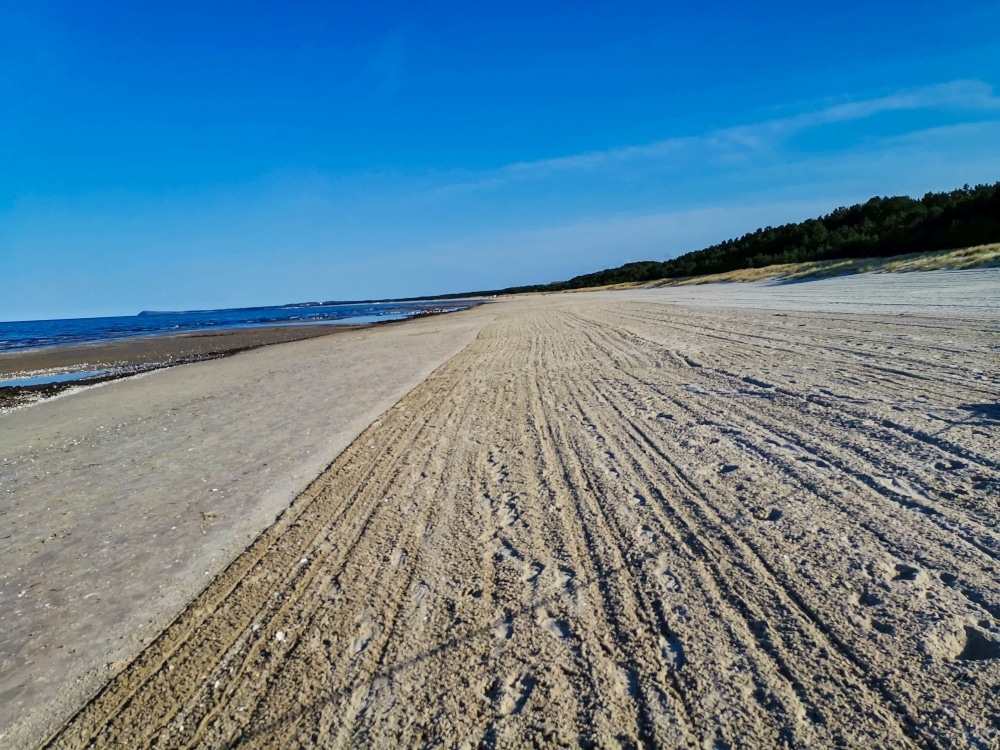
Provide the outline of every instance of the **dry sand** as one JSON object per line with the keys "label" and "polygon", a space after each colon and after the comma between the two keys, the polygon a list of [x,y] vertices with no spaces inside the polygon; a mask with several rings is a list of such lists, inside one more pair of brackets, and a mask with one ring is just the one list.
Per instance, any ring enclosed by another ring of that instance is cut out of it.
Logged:
{"label": "dry sand", "polygon": [[222,569],[373,420],[472,339],[492,314],[484,308],[261,348],[227,358],[176,367],[69,393],[0,416],[0,747],[23,747],[41,739],[163,628]]}
{"label": "dry sand", "polygon": [[862,274],[820,279],[787,281],[777,280],[748,283],[720,283],[700,287],[690,286],[674,287],[666,294],[660,289],[635,290],[636,298],[699,306],[747,307],[760,309],[879,313],[886,314],[913,312],[947,314],[953,311],[965,314],[976,311],[993,316],[1000,307],[1000,267],[972,271],[950,270],[889,274]]}
{"label": "dry sand", "polygon": [[[529,745],[744,747],[993,747],[1000,744],[1000,533],[996,527],[1000,494],[1000,312],[996,271],[949,275],[858,277],[780,287],[759,284],[525,298],[462,314],[470,343],[374,422],[147,647],[126,664],[50,741],[54,747],[514,746]],[[44,619],[44,602],[68,611],[50,623],[49,649],[77,649],[133,608],[168,611],[201,585],[191,577],[215,554],[192,532],[173,542],[168,557],[199,559],[175,574],[130,574],[136,563],[102,551],[101,541],[151,555],[172,536],[149,521],[150,498],[130,490],[128,502],[103,493],[144,469],[130,460],[136,444],[173,479],[159,502],[181,498],[159,522],[214,508],[202,467],[268,442],[275,425],[250,418],[263,393],[249,372],[219,371],[214,397],[241,392],[232,402],[212,406],[190,394],[173,417],[139,381],[108,386],[133,400],[129,419],[85,434],[110,470],[73,464],[55,430],[95,417],[95,397],[50,401],[47,432],[11,492],[23,525],[62,519],[56,486],[72,490],[74,513],[93,514],[70,559],[44,559],[40,540],[20,540],[18,589],[49,570],[73,571],[73,581],[47,580],[2,603],[5,618],[15,602],[30,620]],[[286,437],[302,450],[319,446],[337,426],[322,401],[338,380],[303,372]],[[34,647],[33,663],[18,662],[22,693],[3,697],[7,720],[16,701],[52,719],[68,714],[69,702],[38,707],[37,666],[52,654]],[[260,350],[283,377],[340,337]],[[86,630],[76,623],[84,592],[106,579],[129,583],[111,612],[95,604]],[[227,515],[261,503],[255,481],[223,487]],[[212,380],[208,371],[251,355],[170,372],[178,392]],[[76,568],[83,552],[101,557],[91,574]],[[176,445],[160,444],[161,427],[184,435]],[[156,431],[134,425],[146,413],[159,414]],[[238,435],[216,442],[219,419]],[[95,495],[120,504],[93,512]]]}

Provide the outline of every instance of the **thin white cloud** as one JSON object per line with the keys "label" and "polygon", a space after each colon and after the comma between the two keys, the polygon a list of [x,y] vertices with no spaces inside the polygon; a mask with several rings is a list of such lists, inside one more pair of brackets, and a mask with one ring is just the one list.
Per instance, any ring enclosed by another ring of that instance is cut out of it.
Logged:
{"label": "thin white cloud", "polygon": [[885,112],[897,111],[932,110],[1000,111],[1000,98],[994,95],[992,87],[982,81],[956,81],[944,84],[899,92],[880,98],[834,105],[816,112],[806,113],[770,123],[770,127],[777,132],[796,132],[821,125],[860,120]]}
{"label": "thin white cloud", "polygon": [[825,125],[862,120],[885,112],[927,110],[957,110],[971,112],[1000,112],[1000,98],[995,95],[991,86],[981,81],[971,80],[954,82],[902,91],[882,97],[830,105],[824,108],[770,121],[716,130],[703,135],[668,139],[645,144],[620,147],[534,161],[513,163],[499,168],[475,181],[476,186],[489,186],[515,179],[542,178],[561,172],[581,171],[641,160],[660,160],[700,153],[724,157],[733,153],[764,150],[795,134]]}

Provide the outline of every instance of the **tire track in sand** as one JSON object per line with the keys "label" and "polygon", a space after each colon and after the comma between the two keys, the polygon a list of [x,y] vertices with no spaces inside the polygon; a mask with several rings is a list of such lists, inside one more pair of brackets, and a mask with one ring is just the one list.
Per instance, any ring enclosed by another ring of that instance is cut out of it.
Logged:
{"label": "tire track in sand", "polygon": [[[980,319],[809,314],[800,322],[766,312],[674,308],[607,297],[562,296],[506,303],[480,337],[374,423],[185,612],[50,739],[49,747],[468,746],[559,745],[646,747],[780,746],[957,747],[1000,742],[995,685],[1000,684],[1000,626],[995,605],[1000,579],[993,557],[1000,441],[985,385],[999,373]],[[899,501],[899,491],[917,493],[937,514],[918,513]],[[863,481],[880,473],[901,478],[893,487]]]}

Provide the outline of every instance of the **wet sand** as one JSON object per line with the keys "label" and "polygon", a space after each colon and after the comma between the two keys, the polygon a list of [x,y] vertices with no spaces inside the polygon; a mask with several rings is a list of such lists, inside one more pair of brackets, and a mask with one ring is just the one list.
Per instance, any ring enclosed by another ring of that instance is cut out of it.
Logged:
{"label": "wet sand", "polygon": [[[6,742],[34,741],[71,715],[49,742],[54,747],[234,746],[569,745],[645,747],[990,747],[1000,742],[995,686],[1000,683],[1000,495],[999,310],[995,272],[832,280],[791,286],[745,285],[525,297],[447,318],[466,327],[437,338],[436,370],[428,361],[411,388],[343,450],[325,442],[341,423],[327,400],[351,373],[343,336],[284,345],[148,376],[171,379],[170,388],[131,381],[57,400],[0,418],[0,443],[17,462],[0,463],[15,511],[5,516],[0,551],[21,569],[0,587],[3,627],[20,640],[4,644],[4,717],[34,716],[7,728]],[[53,703],[44,665],[78,668],[85,659],[52,653],[95,646],[115,657]],[[380,361],[391,373],[408,346],[403,335],[358,343],[356,362]],[[260,513],[261,461],[270,461],[292,505],[273,494]],[[322,473],[285,452],[289,444],[337,457]],[[344,398],[357,398],[382,384],[382,370],[373,367]],[[5,433],[5,419],[33,412],[46,418]],[[200,481],[226,463],[229,484]]]}
{"label": "wet sand", "polygon": [[[84,372],[110,370],[112,374],[85,379],[86,384],[101,383],[156,369],[226,356],[262,346],[342,333],[362,326],[341,324],[335,325],[288,326],[137,337],[107,342],[43,348],[24,351],[0,352],[0,380],[26,377],[57,372]],[[14,388],[0,388],[0,409],[32,403],[79,386],[81,381]]]}

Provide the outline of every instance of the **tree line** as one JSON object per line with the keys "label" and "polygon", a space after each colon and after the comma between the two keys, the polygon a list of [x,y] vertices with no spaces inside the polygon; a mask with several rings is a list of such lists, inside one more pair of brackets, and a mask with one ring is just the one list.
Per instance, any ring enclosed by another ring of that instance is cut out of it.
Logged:
{"label": "tree line", "polygon": [[938,193],[929,192],[919,199],[904,196],[874,197],[864,203],[836,209],[825,216],[775,227],[769,226],[730,240],[665,261],[642,261],[579,276],[564,281],[452,296],[565,290],[630,282],[639,282],[713,274],[776,264],[824,260],[891,256],[926,251],[961,248],[1000,241],[1000,182]]}

